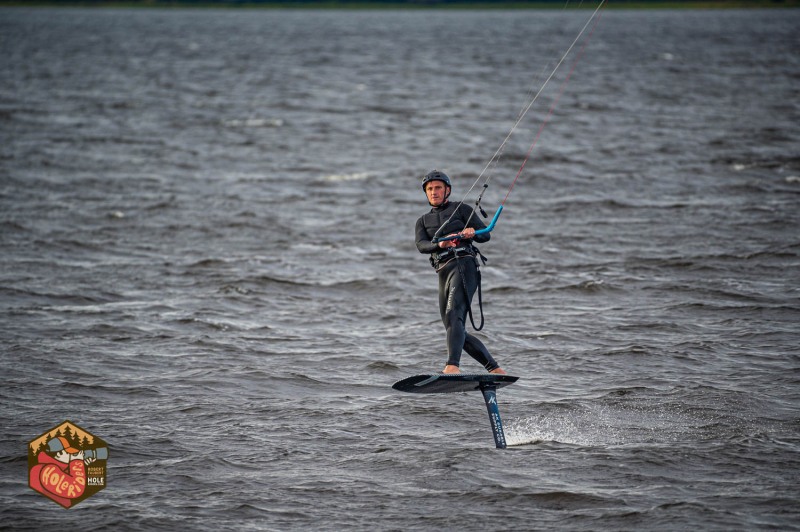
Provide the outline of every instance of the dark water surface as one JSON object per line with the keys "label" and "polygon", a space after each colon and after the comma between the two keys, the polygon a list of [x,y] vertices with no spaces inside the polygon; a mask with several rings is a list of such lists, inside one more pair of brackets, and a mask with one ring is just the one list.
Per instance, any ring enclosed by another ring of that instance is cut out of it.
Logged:
{"label": "dark water surface", "polygon": [[[451,174],[460,198],[487,163],[523,108],[586,22],[591,11],[387,12],[0,9],[0,468],[0,519],[11,529],[422,530],[800,530],[800,35],[800,10],[605,12],[484,251],[483,294],[487,325],[480,334],[497,359],[521,381],[498,394],[511,448],[496,451],[480,395],[412,396],[391,391],[390,384],[408,374],[442,369],[446,348],[435,302],[436,276],[413,245],[413,222],[427,209],[418,178],[434,166]],[[66,511],[27,487],[26,442],[68,418],[110,443],[108,488]],[[500,203],[572,63],[570,58],[543,92],[493,167],[484,205],[491,212]],[[464,371],[481,369],[465,358]]]}

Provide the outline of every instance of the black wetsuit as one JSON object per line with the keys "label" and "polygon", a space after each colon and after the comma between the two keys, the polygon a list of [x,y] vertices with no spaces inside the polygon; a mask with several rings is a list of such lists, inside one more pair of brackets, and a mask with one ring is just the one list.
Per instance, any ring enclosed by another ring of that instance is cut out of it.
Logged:
{"label": "black wetsuit", "polygon": [[[469,227],[479,230],[486,227],[477,215],[470,217],[473,209],[462,203],[447,202],[444,206],[435,207],[416,221],[416,244],[419,252],[431,255],[431,263],[436,268],[439,278],[439,304],[441,317],[447,333],[448,365],[459,366],[462,350],[466,352],[489,371],[499,367],[482,342],[474,336],[466,332],[465,323],[473,296],[480,282],[476,252],[471,240],[460,240],[456,248],[443,249],[431,241],[441,226],[453,215],[449,222],[438,233],[439,237],[459,232]],[[475,236],[474,241],[478,243],[487,242],[490,238],[490,233]]]}

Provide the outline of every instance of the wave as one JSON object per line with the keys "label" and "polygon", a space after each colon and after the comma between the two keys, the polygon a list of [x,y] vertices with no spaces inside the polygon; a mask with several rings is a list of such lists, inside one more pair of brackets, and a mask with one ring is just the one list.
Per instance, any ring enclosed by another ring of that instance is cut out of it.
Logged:
{"label": "wave", "polygon": [[3,220],[0,224],[0,231],[4,235],[11,233],[26,233],[30,231],[30,229],[21,223],[17,221],[11,220]]}
{"label": "wave", "polygon": [[224,121],[223,124],[225,127],[236,128],[279,128],[285,125],[284,119],[280,118],[249,118],[245,119],[233,119]]}
{"label": "wave", "polygon": [[570,509],[581,510],[588,508],[607,508],[614,505],[621,504],[621,500],[610,497],[567,491],[549,491],[534,493],[523,493],[515,494],[513,490],[505,490],[499,495],[504,499],[523,499],[528,500],[531,504],[535,504],[537,508],[555,508],[561,511]]}
{"label": "wave", "polygon": [[[50,310],[52,305],[58,305],[58,310],[73,310],[85,312],[93,305],[103,305],[118,302],[122,296],[116,293],[104,291],[99,293],[91,294],[82,294],[43,292],[34,290],[10,287],[4,286],[0,286],[0,292],[10,297],[9,300],[14,299],[37,305],[36,309],[43,310]],[[70,308],[69,305],[74,305],[74,308]]]}
{"label": "wave", "polygon": [[373,175],[369,172],[355,172],[357,173],[343,174],[332,174],[322,177],[322,180],[326,182],[341,182],[360,181],[364,181],[370,178]]}

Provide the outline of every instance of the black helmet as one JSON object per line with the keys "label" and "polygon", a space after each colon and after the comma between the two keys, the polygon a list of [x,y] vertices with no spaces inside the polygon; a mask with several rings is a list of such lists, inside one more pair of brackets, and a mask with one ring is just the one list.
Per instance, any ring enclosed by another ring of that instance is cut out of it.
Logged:
{"label": "black helmet", "polygon": [[422,187],[424,192],[426,184],[432,181],[442,181],[447,187],[451,187],[451,183],[449,178],[446,174],[442,172],[437,170],[433,170],[424,176],[422,183]]}

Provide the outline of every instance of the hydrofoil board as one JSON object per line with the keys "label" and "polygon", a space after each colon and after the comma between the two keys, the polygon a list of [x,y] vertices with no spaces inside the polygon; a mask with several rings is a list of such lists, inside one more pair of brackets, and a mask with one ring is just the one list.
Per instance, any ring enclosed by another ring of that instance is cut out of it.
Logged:
{"label": "hydrofoil board", "polygon": [[397,382],[391,387],[395,390],[412,393],[446,393],[479,391],[485,387],[492,386],[496,389],[512,384],[517,381],[519,377],[503,374],[440,374],[423,374],[408,377]]}
{"label": "hydrofoil board", "polygon": [[501,387],[512,384],[517,381],[518,377],[505,374],[439,374],[426,374],[411,376],[394,383],[393,389],[411,393],[444,393],[481,391],[486,405],[496,445],[500,449],[505,449],[507,446],[496,397],[496,390]]}

